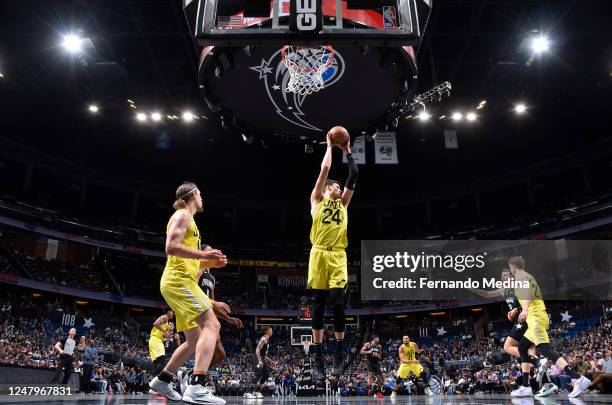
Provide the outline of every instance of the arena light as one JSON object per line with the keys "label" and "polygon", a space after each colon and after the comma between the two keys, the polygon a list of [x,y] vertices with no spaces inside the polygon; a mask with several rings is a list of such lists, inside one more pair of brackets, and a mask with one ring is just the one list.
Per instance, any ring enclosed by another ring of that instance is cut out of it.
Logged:
{"label": "arena light", "polygon": [[63,37],[63,40],[62,45],[68,52],[72,53],[76,53],[80,52],[82,48],[82,44],[83,40],[78,35],[72,34],[68,34]]}
{"label": "arena light", "polygon": [[152,114],[151,112],[151,119],[156,122],[157,122],[161,121],[162,117],[161,113],[157,112],[153,112]]}
{"label": "arena light", "polygon": [[446,115],[442,114],[444,115],[442,115],[437,119],[441,119],[439,120],[446,118]]}
{"label": "arena light", "polygon": [[84,305],[88,304],[88,301],[83,301],[77,300],[74,302],[78,305]]}
{"label": "arena light", "polygon": [[0,73],[0,79],[5,77],[4,76],[4,75],[1,71]]}
{"label": "arena light", "polygon": [[466,120],[471,122],[475,121],[477,117],[475,113],[471,112],[466,115]]}
{"label": "arena light", "polygon": [[462,113],[458,112],[456,112],[452,114],[452,119],[455,121],[460,121],[464,118],[463,117]]}
{"label": "arena light", "polygon": [[99,107],[97,105],[93,104],[92,104],[88,106],[88,108],[89,112],[94,113],[94,114],[98,112],[99,112]]}
{"label": "arena light", "polygon": [[517,104],[514,109],[515,112],[520,115],[525,113],[527,108],[525,104],[521,103],[519,104]]}
{"label": "arena light", "polygon": [[475,312],[479,312],[483,311],[483,308],[479,308],[481,307],[477,308],[470,308],[470,311]]}
{"label": "arena light", "polygon": [[481,110],[480,109],[484,108],[487,102],[486,100],[482,100],[478,105],[476,108],[477,110]]}
{"label": "arena light", "polygon": [[37,298],[41,297],[42,295],[39,293],[34,293],[33,292],[32,297]]}
{"label": "arena light", "polygon": [[442,316],[446,314],[446,312],[433,312],[429,314],[432,316]]}
{"label": "arena light", "polygon": [[405,314],[403,315],[396,315],[391,318],[397,319],[401,319],[406,318],[409,316]]}
{"label": "arena light", "polygon": [[183,121],[187,122],[191,122],[193,121],[195,117],[193,113],[189,111],[186,111],[182,113],[182,117]]}
{"label": "arena light", "polygon": [[539,36],[532,39],[531,45],[532,49],[535,54],[540,54],[548,50],[550,46],[550,42],[547,38],[543,36]]}
{"label": "arena light", "polygon": [[418,118],[421,121],[428,121],[431,117],[431,116],[427,111],[423,111],[419,113]]}
{"label": "arena light", "polygon": [[146,114],[141,112],[136,114],[136,119],[140,122],[145,122],[147,120],[147,116]]}

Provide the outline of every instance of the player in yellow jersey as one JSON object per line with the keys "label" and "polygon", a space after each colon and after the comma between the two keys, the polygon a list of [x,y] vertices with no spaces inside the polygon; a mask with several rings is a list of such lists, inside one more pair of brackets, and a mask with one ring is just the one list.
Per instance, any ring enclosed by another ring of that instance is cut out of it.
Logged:
{"label": "player in yellow jersey", "polygon": [[[533,396],[533,391],[529,381],[532,364],[529,359],[528,350],[534,345],[537,351],[542,354],[555,364],[558,369],[562,370],[571,377],[574,388],[569,395],[570,399],[580,394],[590,385],[590,380],[570,368],[566,360],[550,346],[550,342],[547,331],[549,324],[549,319],[543,299],[541,290],[535,278],[525,270],[525,259],[521,256],[514,256],[509,259],[509,268],[516,282],[528,282],[529,288],[515,288],[515,294],[522,308],[518,321],[522,323],[527,322],[527,329],[519,344],[519,353],[521,361],[522,385],[510,394],[514,397],[522,397]],[[547,396],[554,392],[543,388],[536,396]]]}
{"label": "player in yellow jersey", "polygon": [[327,178],[331,167],[333,145],[328,132],[327,139],[327,148],[316,183],[310,197],[312,224],[310,239],[312,245],[309,261],[307,288],[312,289],[313,295],[312,328],[315,359],[315,368],[312,373],[316,379],[321,379],[325,376],[321,342],[322,344],[324,329],[324,313],[327,300],[331,301],[333,307],[334,329],[336,344],[332,374],[337,375],[341,374],[344,368],[344,344],[345,322],[344,294],[348,278],[346,249],[347,245],[347,209],[354,192],[358,171],[348,143],[341,148],[347,156],[349,172],[343,191],[338,182]]}
{"label": "player in yellow jersey", "polygon": [[[165,268],[160,283],[161,294],[168,305],[173,309],[176,319],[176,331],[185,333],[186,341],[177,348],[163,370],[149,384],[152,389],[172,400],[198,404],[225,404],[224,400],[215,396],[205,385],[208,378],[208,371],[220,330],[220,325],[214,311],[229,312],[227,305],[210,300],[197,283],[201,273],[201,266],[208,268],[224,267],[227,263],[227,258],[217,249],[201,250],[201,240],[199,231],[193,217],[195,214],[203,211],[203,201],[198,187],[193,183],[185,182],[176,189],[176,199],[173,206],[176,211],[168,221],[165,251],[168,256]],[[189,385],[182,396],[172,388],[172,379],[177,370],[195,353],[195,362],[194,371]]]}
{"label": "player in yellow jersey", "polygon": [[396,374],[396,381],[391,395],[391,399],[394,399],[403,379],[407,378],[412,373],[417,377],[420,377],[424,370],[421,364],[416,358],[416,354],[422,353],[416,342],[411,342],[409,336],[403,336],[403,343],[399,349],[399,354],[400,366]]}
{"label": "player in yellow jersey", "polygon": [[149,344],[149,349],[150,357],[156,371],[156,372],[160,372],[163,368],[165,364],[164,361],[165,356],[164,339],[164,334],[168,328],[168,322],[173,318],[174,314],[170,308],[165,308],[164,313],[159,317],[158,317],[154,323],[150,333]]}

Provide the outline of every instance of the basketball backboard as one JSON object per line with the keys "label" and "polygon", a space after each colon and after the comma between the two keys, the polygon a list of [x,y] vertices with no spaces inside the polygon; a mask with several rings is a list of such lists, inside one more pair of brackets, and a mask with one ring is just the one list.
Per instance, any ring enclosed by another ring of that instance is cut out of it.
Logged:
{"label": "basketball backboard", "polygon": [[237,46],[245,45],[312,44],[329,45],[350,44],[354,45],[373,44],[384,46],[416,45],[425,26],[431,6],[431,0],[184,0],[184,9],[193,35],[202,46],[212,45]]}
{"label": "basketball backboard", "polygon": [[[412,100],[417,78],[416,51],[431,10],[431,0],[184,0],[185,11],[191,32],[200,49],[199,84],[208,107],[220,116],[224,125],[239,127],[245,137],[275,135],[282,138],[316,142],[323,140],[328,129],[336,125],[344,125],[354,137],[364,133],[372,134],[396,123]],[[333,47],[333,61],[321,72],[322,88],[313,94],[295,94],[288,83],[293,74],[284,63],[282,48],[288,44],[312,48],[323,45]]]}

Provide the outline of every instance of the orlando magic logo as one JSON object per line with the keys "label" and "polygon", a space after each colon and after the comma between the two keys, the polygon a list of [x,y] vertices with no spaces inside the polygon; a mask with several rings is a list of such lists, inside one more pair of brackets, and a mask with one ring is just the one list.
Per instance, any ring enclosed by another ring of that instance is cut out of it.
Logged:
{"label": "orlando magic logo", "polygon": [[[286,90],[290,77],[290,72],[283,62],[281,55],[281,50],[277,50],[269,59],[262,59],[260,65],[249,68],[259,74],[259,79],[263,81],[270,100],[275,108],[277,114],[287,121],[297,126],[315,131],[324,131],[307,121],[306,113],[304,113],[303,108],[305,101],[308,96],[289,92]],[[344,74],[345,68],[345,64],[342,55],[335,50],[334,60],[327,69],[323,72],[322,76],[325,88],[332,86],[340,80]],[[321,62],[325,63],[325,59]]]}

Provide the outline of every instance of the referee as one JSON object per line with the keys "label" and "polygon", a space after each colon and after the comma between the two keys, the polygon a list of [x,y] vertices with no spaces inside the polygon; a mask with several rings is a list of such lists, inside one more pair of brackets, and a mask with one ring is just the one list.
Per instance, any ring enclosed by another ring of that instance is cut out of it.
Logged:
{"label": "referee", "polygon": [[68,333],[68,335],[63,341],[57,342],[54,348],[59,355],[59,360],[55,371],[49,383],[54,383],[63,370],[64,374],[61,384],[67,384],[69,380],[72,369],[73,354],[76,343],[75,338],[76,332],[76,328],[71,328]]}

